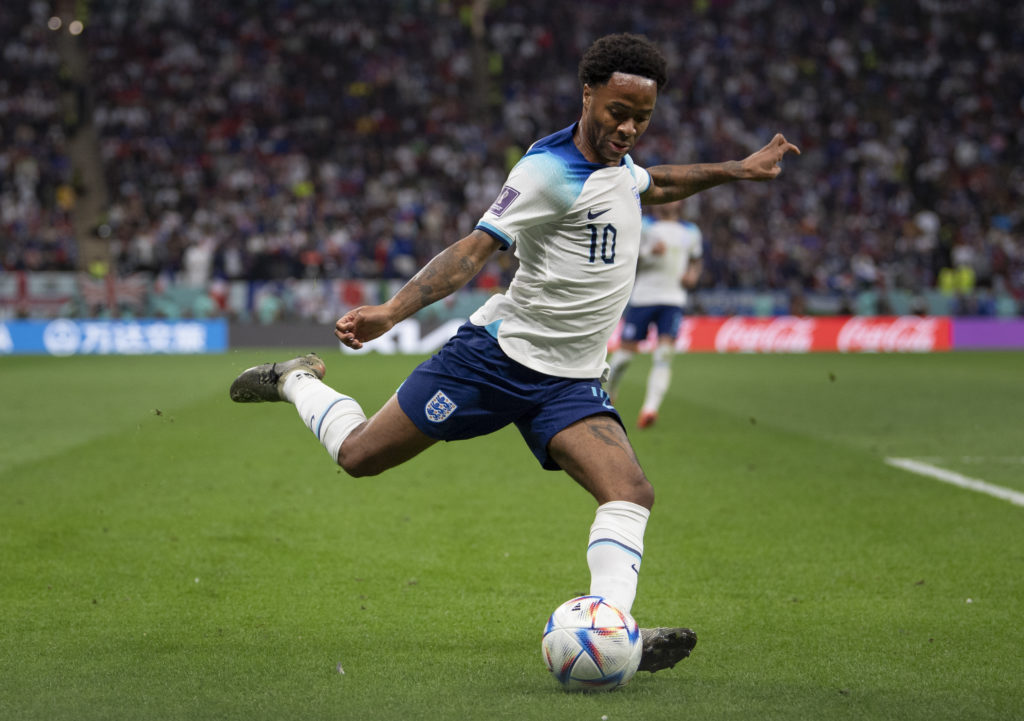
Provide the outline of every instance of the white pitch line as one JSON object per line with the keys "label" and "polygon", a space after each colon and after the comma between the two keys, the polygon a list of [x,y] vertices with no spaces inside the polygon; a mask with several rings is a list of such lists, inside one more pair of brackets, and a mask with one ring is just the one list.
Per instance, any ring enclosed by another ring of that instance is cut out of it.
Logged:
{"label": "white pitch line", "polygon": [[1009,502],[1016,505],[1024,507],[1024,493],[1016,491],[963,475],[958,473],[909,458],[886,458],[885,462],[889,465],[903,469],[916,474],[925,476],[960,487],[986,494]]}

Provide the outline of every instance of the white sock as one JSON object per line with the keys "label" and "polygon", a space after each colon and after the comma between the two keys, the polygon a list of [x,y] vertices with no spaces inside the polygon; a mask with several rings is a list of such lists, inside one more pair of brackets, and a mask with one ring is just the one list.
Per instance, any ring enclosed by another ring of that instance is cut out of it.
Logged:
{"label": "white sock", "polygon": [[630,612],[636,595],[638,576],[643,554],[643,537],[650,511],[642,506],[626,501],[611,501],[598,507],[590,532],[587,559],[591,575],[590,594],[604,597],[610,600],[623,610]]}
{"label": "white sock", "polygon": [[357,402],[350,397],[337,392],[307,371],[296,371],[286,377],[282,389],[284,397],[294,404],[302,420],[331,456],[333,461],[337,463],[339,451],[343,442],[354,429],[366,420],[365,414]]}
{"label": "white sock", "polygon": [[613,403],[614,403],[622,378],[635,353],[621,348],[613,353],[609,363],[608,394]]}
{"label": "white sock", "polygon": [[651,369],[648,376],[647,386],[642,410],[657,412],[668,390],[671,379],[671,364],[673,349],[667,345],[659,345],[653,352]]}

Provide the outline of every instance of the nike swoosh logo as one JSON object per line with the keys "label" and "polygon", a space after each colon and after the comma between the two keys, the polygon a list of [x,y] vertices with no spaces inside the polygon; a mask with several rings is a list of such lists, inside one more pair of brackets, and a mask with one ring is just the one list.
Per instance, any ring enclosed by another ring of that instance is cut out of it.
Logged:
{"label": "nike swoosh logo", "polygon": [[610,209],[606,209],[596,212],[589,209],[587,216],[588,219],[594,219],[610,211]]}

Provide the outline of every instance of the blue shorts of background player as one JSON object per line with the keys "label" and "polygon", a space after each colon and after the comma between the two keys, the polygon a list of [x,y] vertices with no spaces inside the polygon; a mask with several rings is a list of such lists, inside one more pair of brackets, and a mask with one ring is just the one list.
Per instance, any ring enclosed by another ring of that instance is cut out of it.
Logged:
{"label": "blue shorts of background player", "polygon": [[624,314],[624,323],[621,336],[622,341],[643,341],[647,336],[651,325],[656,325],[658,336],[670,336],[675,338],[678,334],[683,317],[683,311],[679,306],[669,305],[629,306]]}
{"label": "blue shorts of background player", "polygon": [[549,456],[547,448],[553,436],[576,421],[598,414],[607,414],[622,422],[598,379],[573,379],[550,376],[528,368],[509,358],[486,328],[467,322],[435,355],[418,366],[398,389],[397,396],[401,408],[422,433],[438,440],[453,441],[489,434],[511,423],[515,424],[535,456],[546,470],[561,469]]}

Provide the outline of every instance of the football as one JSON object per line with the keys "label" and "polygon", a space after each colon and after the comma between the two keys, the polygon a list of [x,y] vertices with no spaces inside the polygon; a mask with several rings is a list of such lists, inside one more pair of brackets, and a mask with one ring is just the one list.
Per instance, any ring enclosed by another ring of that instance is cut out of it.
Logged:
{"label": "football", "polygon": [[601,596],[581,596],[565,602],[552,613],[544,630],[542,645],[543,656],[548,669],[565,690],[580,691],[610,690],[626,684],[636,672],[641,657],[642,645],[640,630],[631,615]]}

